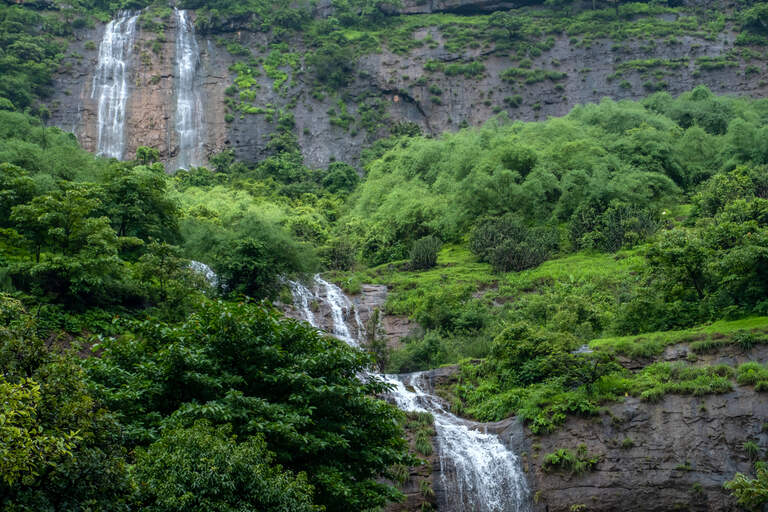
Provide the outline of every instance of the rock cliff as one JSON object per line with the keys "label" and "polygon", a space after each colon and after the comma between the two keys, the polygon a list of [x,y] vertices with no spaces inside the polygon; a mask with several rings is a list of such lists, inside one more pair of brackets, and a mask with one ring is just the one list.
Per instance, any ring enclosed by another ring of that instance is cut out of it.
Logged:
{"label": "rock cliff", "polygon": [[[526,63],[527,69],[558,72],[558,78],[517,82],[503,79],[503,71],[518,63],[515,56],[486,45],[451,46],[443,29],[428,24],[411,34],[416,43],[409,51],[395,53],[382,44],[381,50],[360,56],[355,66],[355,75],[340,96],[317,94],[313,76],[306,62],[278,67],[284,78],[279,81],[258,69],[253,74],[255,96],[253,112],[227,112],[227,91],[237,74],[230,67],[244,58],[227,50],[226,45],[235,43],[258,62],[265,62],[271,51],[266,34],[235,28],[229,33],[213,36],[198,36],[204,79],[206,130],[205,152],[209,155],[232,148],[241,159],[256,162],[269,154],[268,144],[282,114],[290,114],[294,121],[292,129],[308,166],[320,168],[335,160],[357,163],[361,150],[402,121],[416,124],[424,133],[433,135],[471,125],[479,125],[501,111],[513,119],[530,120],[563,115],[575,105],[599,100],[604,97],[637,99],[661,88],[674,95],[704,83],[715,92],[763,96],[767,91],[765,66],[755,65],[735,43],[737,34],[729,24],[716,35],[695,32],[650,43],[647,39],[629,37],[619,41],[601,37],[587,42],[563,32],[552,34],[546,48]],[[153,145],[168,162],[177,150],[172,125],[174,98],[174,22],[171,18],[160,33],[139,26],[132,61],[126,158],[130,158],[138,145]],[[74,131],[86,148],[94,148],[95,112],[90,89],[103,25],[80,32],[56,80],[56,93],[50,102],[53,124]],[[446,0],[410,0],[403,3],[402,11],[415,14],[425,12],[477,12],[507,7],[506,2]],[[382,108],[382,123],[367,130],[356,123],[337,122],[341,103],[349,119],[358,119],[372,101]],[[474,76],[427,70],[429,63],[443,64],[482,62],[484,70]],[[293,39],[287,46],[300,57],[308,50],[301,39]],[[676,22],[684,13],[660,14],[665,22]]]}
{"label": "rock cliff", "polygon": [[[748,387],[740,387],[728,394],[699,397],[668,395],[658,403],[647,403],[631,397],[620,403],[606,407],[604,415],[589,419],[570,418],[563,428],[552,434],[540,437],[522,436],[518,425],[506,433],[520,452],[525,452],[533,487],[538,496],[538,508],[549,512],[574,510],[574,506],[583,506],[580,510],[668,511],[672,510],[722,511],[739,509],[722,486],[737,472],[750,473],[752,462],[743,447],[745,442],[752,441],[764,448],[768,442],[764,420],[768,411],[768,403],[763,396]],[[595,469],[579,475],[543,471],[543,456],[560,448],[574,449],[583,442],[589,454],[601,457]]]}

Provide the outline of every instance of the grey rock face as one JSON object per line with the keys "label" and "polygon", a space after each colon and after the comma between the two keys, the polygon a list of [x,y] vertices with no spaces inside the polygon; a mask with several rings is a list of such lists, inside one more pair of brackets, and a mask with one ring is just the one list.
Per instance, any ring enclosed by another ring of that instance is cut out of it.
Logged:
{"label": "grey rock face", "polygon": [[[534,510],[547,512],[570,511],[572,506],[584,505],[588,511],[620,511],[635,512],[681,510],[704,511],[741,510],[721,485],[739,472],[750,474],[752,462],[742,446],[745,441],[754,441],[764,450],[768,444],[768,434],[764,429],[768,408],[768,400],[750,387],[736,387],[731,393],[699,397],[667,395],[659,403],[649,403],[629,396],[622,402],[608,405],[603,414],[592,418],[569,417],[564,426],[550,435],[535,436],[515,418],[489,423],[475,423],[476,427],[499,435],[510,448],[521,457],[535,501]],[[543,456],[560,448],[575,450],[580,443],[586,444],[589,455],[599,455],[601,459],[595,470],[578,475],[543,471]],[[428,381],[435,387],[446,386],[455,381],[456,367],[446,367],[428,372]]]}
{"label": "grey rock face", "polygon": [[[413,34],[418,41],[430,37],[434,44],[418,46],[405,56],[385,50],[359,58],[354,79],[343,92],[348,113],[357,118],[360,105],[368,101],[382,101],[387,117],[380,130],[370,133],[359,127],[346,129],[330,122],[334,111],[339,111],[339,96],[314,96],[311,69],[284,67],[289,79],[279,88],[263,72],[254,78],[259,85],[254,106],[294,115],[296,136],[307,165],[320,169],[335,160],[357,163],[362,149],[387,132],[387,128],[399,122],[414,122],[426,134],[434,135],[484,123],[502,109],[510,118],[528,121],[567,114],[575,105],[599,101],[604,97],[616,99],[636,99],[649,95],[647,80],[636,70],[627,69],[619,80],[613,77],[617,64],[635,59],[690,59],[687,64],[664,77],[667,91],[674,96],[702,83],[717,93],[763,96],[768,92],[768,74],[764,68],[746,77],[744,63],[725,69],[698,70],[694,58],[722,56],[733,47],[734,33],[727,29],[714,40],[688,36],[679,37],[674,43],[663,41],[650,47],[639,41],[614,42],[603,38],[582,46],[565,34],[554,35],[554,46],[532,60],[532,68],[556,70],[567,74],[558,82],[548,80],[518,88],[500,78],[502,72],[516,63],[509,56],[486,48],[466,48],[454,53],[443,48],[444,38],[436,27],[424,27]],[[269,154],[268,143],[277,126],[276,115],[234,113],[233,117],[226,119],[225,92],[235,78],[229,67],[239,59],[205,35],[197,34],[206,126],[204,149],[207,156],[232,148],[240,159],[257,162]],[[179,146],[172,120],[175,105],[175,23],[171,24],[158,54],[135,55],[131,84],[131,100],[127,106],[128,126],[126,157],[130,157],[138,145],[150,145],[160,150],[163,161],[171,161]],[[86,57],[82,59],[69,59],[56,78],[55,95],[51,100],[52,122],[63,129],[74,131],[86,149],[95,148],[96,107],[89,97],[97,51],[85,49],[85,41],[100,41],[104,26],[81,32],[70,48]],[[405,0],[402,10],[415,13],[473,9],[501,9],[508,3],[485,0]],[[479,77],[451,76],[424,70],[427,61],[456,62],[482,61],[486,71]],[[234,27],[228,36],[249,50],[255,58],[266,58],[269,51],[265,34],[249,32],[246,25]],[[137,43],[142,49],[151,44],[155,35],[138,29]],[[519,108],[505,106],[503,98],[517,94],[523,98]],[[306,52],[301,40],[290,41],[292,51],[299,54]],[[429,85],[442,89],[439,104],[433,101]],[[317,4],[318,17],[331,7]]]}
{"label": "grey rock face", "polygon": [[[768,444],[768,435],[763,428],[768,408],[768,399],[750,388],[740,387],[730,393],[700,397],[669,395],[655,405],[632,397],[626,398],[625,402],[609,406],[605,414],[589,419],[570,418],[564,427],[553,434],[540,437],[528,436],[522,441],[517,433],[510,435],[520,450],[526,452],[533,487],[539,493],[539,508],[550,512],[570,510],[573,505],[585,505],[587,510],[660,511],[677,510],[722,511],[739,509],[721,485],[737,472],[750,473],[752,463],[742,448],[744,441],[754,440],[763,448]],[[585,443],[590,454],[600,454],[601,460],[595,470],[579,475],[543,472],[542,456],[559,448],[575,449],[579,443]]]}

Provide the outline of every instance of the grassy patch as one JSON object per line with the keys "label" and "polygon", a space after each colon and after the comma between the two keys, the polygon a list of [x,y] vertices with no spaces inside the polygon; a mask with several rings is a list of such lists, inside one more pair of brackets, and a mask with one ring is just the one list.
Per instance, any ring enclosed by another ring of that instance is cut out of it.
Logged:
{"label": "grassy patch", "polygon": [[768,317],[762,316],[735,320],[721,320],[710,324],[683,330],[647,333],[639,335],[596,339],[588,343],[592,349],[630,357],[651,357],[661,354],[666,347],[680,343],[692,342],[691,349],[697,353],[707,352],[729,344],[739,344],[746,349],[751,344],[768,343]]}

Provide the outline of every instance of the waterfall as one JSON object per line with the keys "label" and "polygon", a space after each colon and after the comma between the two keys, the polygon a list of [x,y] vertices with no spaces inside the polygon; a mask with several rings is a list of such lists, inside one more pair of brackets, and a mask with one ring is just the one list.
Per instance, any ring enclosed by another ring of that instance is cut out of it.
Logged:
{"label": "waterfall", "polygon": [[314,293],[305,286],[299,282],[288,280],[288,283],[293,297],[294,305],[299,305],[302,318],[315,328],[319,328],[312,311],[310,307],[310,301],[314,300]]}
{"label": "waterfall", "polygon": [[346,317],[352,308],[351,304],[342,290],[335,285],[324,280],[317,274],[314,278],[316,283],[325,289],[326,300],[331,309],[333,320],[333,335],[354,347],[359,347],[359,343],[357,339],[353,337],[349,328]]}
{"label": "waterfall", "polygon": [[218,277],[211,267],[204,263],[195,260],[191,260],[188,266],[193,271],[203,276],[208,284],[213,288],[217,287],[219,282]]}
{"label": "waterfall", "polygon": [[[526,512],[530,510],[530,498],[525,476],[517,456],[502,443],[498,436],[474,429],[469,422],[457,417],[446,410],[440,399],[424,390],[422,373],[402,375],[377,375],[392,386],[390,397],[400,409],[410,412],[430,412],[434,418],[442,485],[447,492],[442,509],[454,512]],[[359,347],[364,331],[356,310],[341,289],[316,275],[313,280],[313,290],[298,282],[288,281],[295,304],[300,311],[302,318],[318,329],[323,327],[322,321],[310,307],[311,302],[325,305],[330,311],[333,322],[330,332],[353,347]],[[356,325],[350,329],[350,320],[354,321]],[[358,339],[351,335],[353,331],[358,333]]]}
{"label": "waterfall", "polygon": [[133,14],[129,11],[122,11],[117,18],[110,21],[106,27],[100,47],[97,67],[92,86],[92,98],[98,97],[98,131],[97,154],[122,159],[125,145],[126,105],[129,93],[128,80],[128,63],[132,50],[138,14]]}
{"label": "waterfall", "polygon": [[175,127],[178,137],[178,153],[176,159],[176,168],[187,169],[193,166],[200,166],[203,162],[203,136],[204,132],[203,107],[201,96],[198,86],[199,82],[200,53],[194,30],[194,25],[188,17],[188,11],[175,9],[175,13],[177,25],[176,34],[176,70],[177,78]]}
{"label": "waterfall", "polygon": [[384,375],[380,377],[394,387],[390,394],[399,408],[409,412],[430,412],[434,417],[442,484],[446,494],[444,506],[446,510],[461,512],[524,512],[529,510],[529,494],[526,480],[517,456],[505,446],[496,435],[478,431],[468,426],[467,422],[445,410],[440,399],[424,391],[421,385],[423,373],[406,375]]}

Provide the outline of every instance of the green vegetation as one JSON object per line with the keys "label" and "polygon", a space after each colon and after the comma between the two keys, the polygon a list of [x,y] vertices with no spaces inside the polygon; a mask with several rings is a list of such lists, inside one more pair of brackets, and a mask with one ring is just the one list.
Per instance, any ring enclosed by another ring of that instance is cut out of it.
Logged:
{"label": "green vegetation", "polygon": [[[167,175],[153,148],[138,148],[135,161],[119,162],[99,159],[79,149],[73,138],[24,114],[0,110],[0,288],[0,400],[2,404],[0,509],[35,510],[62,507],[73,510],[179,510],[180,502],[193,509],[372,510],[400,497],[394,488],[381,482],[398,466],[411,463],[403,433],[404,416],[392,406],[376,398],[385,388],[379,381],[360,381],[357,376],[372,364],[370,357],[247,298],[275,298],[283,286],[282,275],[315,270],[328,255],[328,265],[344,259],[343,244],[331,238],[330,227],[359,178],[352,167],[338,162],[321,172],[305,168],[297,153],[285,150],[250,169],[226,152],[210,158],[216,173],[202,167]],[[211,284],[190,267],[190,258],[210,263],[219,281]]]}
{"label": "green vegetation", "polygon": [[431,235],[415,241],[410,253],[411,268],[416,269],[428,269],[436,266],[438,252],[442,244],[440,240]]}
{"label": "green vegetation", "polygon": [[534,69],[529,69],[512,67],[502,72],[500,76],[503,80],[513,82],[521,79],[527,85],[533,84],[547,80],[556,81],[561,80],[567,77],[567,73],[552,70]]}
{"label": "green vegetation", "polygon": [[568,471],[573,474],[579,474],[584,472],[593,470],[595,466],[599,463],[600,457],[588,454],[586,445],[580,444],[577,449],[575,454],[567,449],[561,448],[552,453],[544,455],[543,462],[544,471],[552,471],[557,470],[564,471]]}
{"label": "green vegetation", "polygon": [[757,510],[768,500],[768,468],[765,462],[760,461],[754,464],[756,474],[756,478],[751,478],[741,473],[737,473],[733,480],[726,482],[724,487],[732,493],[737,499],[739,504],[748,509]]}
{"label": "green vegetation", "polygon": [[[753,344],[768,343],[768,336],[761,336],[768,331],[768,317],[750,317],[740,320],[720,320],[710,324],[688,329],[645,333],[641,335],[596,339],[590,342],[590,347],[596,350],[605,351],[614,354],[619,354],[635,358],[656,356],[661,354],[665,347],[681,343],[691,342],[691,350],[697,353],[704,353],[727,345],[734,344],[746,350],[750,349]],[[746,344],[753,338],[753,343]]]}
{"label": "green vegetation", "polygon": [[[702,87],[675,99],[661,92],[640,103],[607,101],[574,109],[567,117],[539,123],[511,123],[501,118],[483,127],[433,139],[405,139],[367,166],[368,176],[352,197],[344,232],[364,262],[378,266],[334,276],[338,281],[387,283],[392,289],[385,307],[388,313],[411,316],[420,325],[389,358],[389,371],[402,372],[461,362],[458,383],[444,391],[456,413],[491,422],[517,413],[534,432],[550,432],[572,415],[599,415],[601,404],[631,396],[654,402],[671,393],[697,395],[728,392],[737,384],[766,388],[762,367],[693,366],[685,362],[652,364],[634,373],[622,368],[615,356],[652,359],[668,346],[686,342],[696,354],[730,344],[743,351],[765,342],[765,221],[766,161],[757,145],[761,123],[753,114],[765,108],[765,102],[715,97]],[[405,261],[411,243],[430,234],[446,241],[433,269],[413,271]],[[576,350],[587,343],[594,352]]]}
{"label": "green vegetation", "polygon": [[[563,118],[533,123],[513,122],[502,111],[528,105],[538,115],[546,106],[530,91],[545,84],[562,97],[567,75],[547,51],[567,45],[574,51],[611,40],[615,80],[623,90],[640,83],[649,93],[666,89],[674,72],[759,74],[764,55],[751,46],[768,44],[766,4],[749,2],[718,12],[634,1],[591,10],[553,1],[485,15],[393,15],[400,3],[381,0],[333,0],[332,15],[314,18],[312,2],[249,0],[184,0],[178,7],[194,9],[197,30],[232,55],[232,84],[224,91],[227,124],[255,116],[269,124],[264,159],[247,166],[229,150],[210,157],[210,166],[167,175],[153,148],[138,148],[135,161],[107,161],[82,152],[71,135],[47,126],[53,75],[80,62],[74,33],[123,9],[142,10],[140,28],[152,37],[137,55],[146,66],[160,52],[172,11],[167,5],[143,1],[74,1],[0,6],[0,340],[0,508],[12,510],[283,510],[298,511],[377,510],[401,495],[386,482],[404,483],[417,456],[432,456],[434,425],[428,414],[404,415],[378,398],[385,385],[357,377],[375,363],[387,371],[404,372],[457,363],[456,381],[440,391],[456,413],[483,421],[518,415],[536,435],[552,432],[573,416],[600,416],[604,404],[626,399],[656,402],[671,394],[702,396],[748,386],[759,394],[768,390],[768,367],[755,361],[735,366],[698,364],[698,357],[723,350],[751,351],[768,342],[768,101],[715,96],[704,86],[675,98],[661,91],[640,102],[610,101],[580,106]],[[373,334],[368,355],[280,315],[266,300],[290,301],[283,277],[323,270],[352,293],[369,281],[390,286],[384,313],[409,316],[418,326],[393,350]],[[477,129],[458,117],[459,132],[425,138],[414,123],[388,123],[388,97],[431,102],[427,109],[447,110],[460,88],[497,72],[504,83],[495,96],[489,90],[479,102],[500,115]],[[307,169],[300,154],[293,110],[304,94],[323,102],[333,133],[374,144],[364,152],[361,171],[336,160],[325,169]],[[427,47],[437,59],[422,61],[426,77],[393,73],[384,96],[363,91],[359,58],[375,53],[403,55]],[[697,38],[715,41],[736,29],[738,49],[712,56],[626,59],[628,52]],[[745,507],[766,502],[766,472],[759,443],[748,438],[740,448],[755,464],[756,478],[738,474],[727,486]],[[601,459],[582,445],[544,455],[544,469],[577,474],[594,469]],[[688,361],[654,362],[668,347],[687,343]],[[211,283],[189,266],[192,259],[210,264],[218,279]],[[429,501],[435,497],[430,482],[421,479],[418,491]],[[90,40],[78,51],[92,58],[97,45]],[[502,71],[487,59],[509,58]],[[616,444],[630,450],[635,442],[628,436]],[[586,83],[593,70],[577,73]]]}

